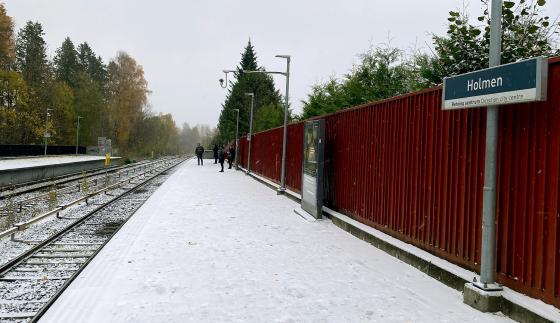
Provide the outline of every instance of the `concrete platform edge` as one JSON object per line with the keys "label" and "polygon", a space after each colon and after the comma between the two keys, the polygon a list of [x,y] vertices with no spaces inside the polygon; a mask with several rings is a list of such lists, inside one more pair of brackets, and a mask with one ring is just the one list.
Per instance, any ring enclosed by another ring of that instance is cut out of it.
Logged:
{"label": "concrete platform edge", "polygon": [[[83,171],[97,170],[105,168],[104,161],[103,159],[97,159],[95,160],[77,161],[54,164],[43,165],[0,170],[0,187],[6,187],[10,185],[19,185],[41,180],[46,180],[63,176],[75,174],[78,174]],[[121,157],[111,157],[111,161],[120,162]]]}

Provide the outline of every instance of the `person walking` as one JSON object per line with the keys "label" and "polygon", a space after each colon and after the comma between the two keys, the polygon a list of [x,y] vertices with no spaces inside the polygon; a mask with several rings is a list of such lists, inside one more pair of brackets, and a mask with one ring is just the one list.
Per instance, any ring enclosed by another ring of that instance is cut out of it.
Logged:
{"label": "person walking", "polygon": [[234,145],[230,145],[229,149],[228,160],[229,165],[228,169],[231,169],[232,167],[232,165],[235,159],[235,149]]}
{"label": "person walking", "polygon": [[197,161],[199,166],[202,166],[203,164],[203,158],[204,148],[200,145],[202,144],[198,143],[196,148],[195,149],[195,153],[197,157]]}
{"label": "person walking", "polygon": [[221,166],[221,170],[218,172],[224,172],[224,164],[226,152],[223,145],[221,145],[219,149],[218,154],[219,162]]}
{"label": "person walking", "polygon": [[217,164],[218,160],[218,151],[219,149],[217,144],[214,144],[213,151],[213,155],[215,160],[214,164]]}

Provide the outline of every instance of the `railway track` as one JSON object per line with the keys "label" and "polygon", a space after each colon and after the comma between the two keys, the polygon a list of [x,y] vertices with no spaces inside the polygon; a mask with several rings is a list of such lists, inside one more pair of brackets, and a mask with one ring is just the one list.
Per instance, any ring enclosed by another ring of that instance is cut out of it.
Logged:
{"label": "railway track", "polygon": [[72,185],[72,182],[76,182],[84,179],[85,178],[90,178],[118,172],[124,170],[144,167],[155,162],[153,161],[142,161],[137,163],[111,167],[104,169],[91,170],[80,173],[75,173],[37,181],[2,187],[0,189],[0,201],[4,200],[8,198],[32,193],[50,188],[54,186],[59,188],[63,188]]}
{"label": "railway track", "polygon": [[133,177],[146,170],[156,167],[170,159],[165,158],[150,162],[118,169],[98,171],[90,174],[67,180],[63,185],[59,183],[58,187],[51,186],[51,190],[38,192],[35,188],[28,192],[21,192],[15,193],[5,198],[0,203],[0,232],[8,228],[14,223],[27,221],[30,218],[54,208],[58,204],[65,204],[76,199],[84,194],[88,194],[88,190],[98,189],[109,186],[116,181],[129,177]]}
{"label": "railway track", "polygon": [[152,173],[150,177],[122,188],[114,197],[98,206],[84,216],[76,219],[70,226],[41,242],[30,242],[35,244],[32,248],[6,264],[0,267],[0,322],[36,322],[93,258],[165,179],[160,175],[165,175],[186,159],[177,159],[170,165]]}

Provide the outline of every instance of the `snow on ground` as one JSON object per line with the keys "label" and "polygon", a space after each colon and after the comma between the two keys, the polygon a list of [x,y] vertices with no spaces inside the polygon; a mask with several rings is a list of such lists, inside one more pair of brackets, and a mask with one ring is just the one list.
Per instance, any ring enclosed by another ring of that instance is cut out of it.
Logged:
{"label": "snow on ground", "polygon": [[191,161],[182,166],[160,188],[79,276],[43,317],[42,322],[330,322],[511,322],[501,315],[483,314],[463,304],[461,294],[333,225],[329,220],[309,222],[292,212],[298,204],[239,172],[231,170],[219,174],[216,165],[208,163],[201,168]]}
{"label": "snow on ground", "polygon": [[14,158],[0,159],[0,170],[18,169],[20,168],[37,167],[55,164],[64,164],[69,163],[89,161],[96,160],[103,160],[106,158],[102,156],[71,155],[66,155],[64,156],[56,156],[38,157],[18,158]]}

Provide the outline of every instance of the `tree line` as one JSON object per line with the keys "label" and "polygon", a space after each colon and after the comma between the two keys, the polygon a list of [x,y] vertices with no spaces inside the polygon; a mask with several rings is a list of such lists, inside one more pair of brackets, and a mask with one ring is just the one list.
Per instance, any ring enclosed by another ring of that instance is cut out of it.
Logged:
{"label": "tree line", "polygon": [[149,89],[142,66],[128,53],[120,51],[106,64],[87,42],[75,45],[69,37],[56,49],[53,59],[48,58],[43,26],[38,22],[28,21],[16,34],[13,18],[8,15],[4,4],[0,4],[0,144],[42,144],[45,133],[49,133],[48,142],[55,145],[72,145],[76,144],[77,120],[81,116],[79,134],[81,146],[96,146],[98,137],[109,137],[121,155],[142,156],[188,152],[187,148],[209,135],[208,130],[202,126],[191,127],[186,123],[179,129],[170,114],[153,114],[148,103]]}
{"label": "tree line", "polygon": [[[332,78],[327,82],[315,85],[303,104],[302,119],[336,111],[368,102],[384,99],[442,84],[444,77],[466,73],[488,67],[490,35],[490,19],[489,0],[480,0],[484,14],[472,20],[465,6],[461,10],[449,12],[447,31],[445,35],[432,34],[432,48],[430,53],[413,50],[406,51],[387,44],[373,48],[360,56],[360,61],[341,79]],[[560,54],[558,47],[559,19],[552,19],[544,14],[546,0],[528,1],[527,0],[503,1],[502,36],[502,64],[514,62],[527,58],[542,56],[550,57]]]}
{"label": "tree line", "polygon": [[[300,115],[293,115],[290,110],[290,120],[295,121],[329,113],[368,102],[380,100],[428,88],[441,84],[444,77],[470,72],[488,67],[488,57],[490,37],[490,13],[488,0],[481,0],[483,15],[471,19],[466,6],[460,10],[450,12],[447,21],[447,31],[445,35],[432,34],[432,46],[428,52],[416,49],[405,50],[392,46],[389,42],[372,48],[359,56],[359,61],[340,79],[332,77],[327,81],[314,85],[302,104],[304,109]],[[255,109],[254,130],[259,131],[283,125],[283,112],[282,99],[271,78],[262,74],[242,74],[243,70],[265,69],[258,66],[255,51],[250,41],[242,55],[234,80],[230,81],[229,92],[223,105],[215,141],[225,142],[235,138],[235,109],[240,109],[240,134],[248,133],[250,98],[245,96],[245,92],[255,92]],[[532,57],[560,55],[559,47],[559,21],[544,14],[546,0],[517,0],[503,2],[502,64],[509,63]]]}

